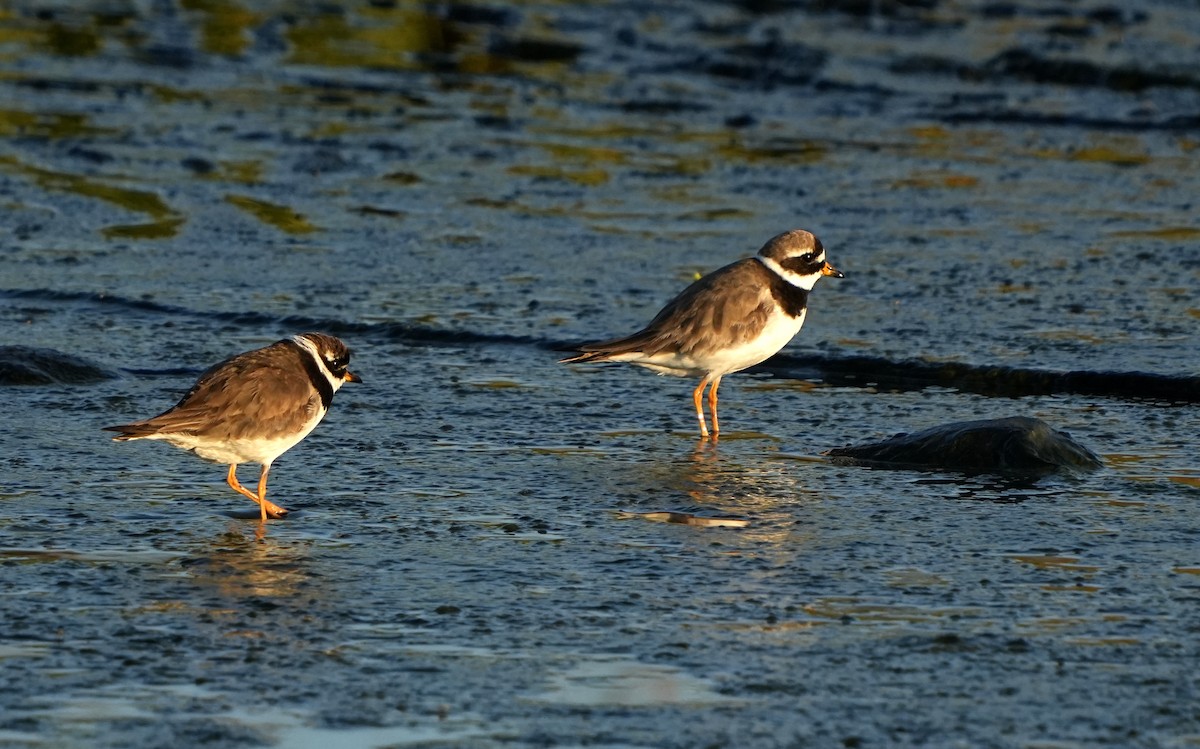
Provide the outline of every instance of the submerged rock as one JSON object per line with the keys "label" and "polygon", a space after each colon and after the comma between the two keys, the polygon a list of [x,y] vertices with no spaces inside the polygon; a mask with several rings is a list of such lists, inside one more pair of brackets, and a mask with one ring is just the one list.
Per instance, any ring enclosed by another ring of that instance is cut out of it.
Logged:
{"label": "submerged rock", "polygon": [[916,467],[977,472],[1049,472],[1063,469],[1086,470],[1099,468],[1103,464],[1096,455],[1063,432],[1057,431],[1041,420],[1029,417],[1010,417],[997,419],[958,422],[937,426],[912,434],[901,433],[883,441],[829,450],[825,454],[838,464],[904,468]]}
{"label": "submerged rock", "polygon": [[803,356],[779,354],[754,369],[793,379],[819,378],[828,385],[859,387],[868,384],[880,389],[907,392],[931,386],[948,387],[965,392],[1012,397],[1033,395],[1070,394],[1158,400],[1173,403],[1200,403],[1200,376],[1189,374],[1159,374],[1135,371],[1059,371],[988,365],[973,365],[956,362],[893,359],[877,356],[807,354]]}
{"label": "submerged rock", "polygon": [[0,346],[0,385],[84,384],[112,378],[114,374],[100,366],[80,358],[51,349],[22,346]]}

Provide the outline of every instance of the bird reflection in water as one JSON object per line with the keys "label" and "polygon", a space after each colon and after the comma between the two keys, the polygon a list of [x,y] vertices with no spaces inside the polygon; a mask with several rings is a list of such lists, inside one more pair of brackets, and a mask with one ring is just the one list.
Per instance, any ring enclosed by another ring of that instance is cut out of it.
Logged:
{"label": "bird reflection in water", "polygon": [[233,527],[184,561],[183,565],[193,580],[202,585],[211,586],[224,597],[233,599],[252,598],[285,598],[297,595],[310,576],[306,570],[307,542],[295,540],[283,542],[271,540],[260,532],[253,538],[247,537],[240,529]]}
{"label": "bird reflection in water", "polygon": [[[795,507],[813,497],[784,461],[763,460],[762,453],[729,455],[713,442],[701,440],[686,457],[647,464],[638,483],[660,488],[650,493],[637,512],[624,513],[655,521],[711,528],[742,528],[743,539],[775,543],[795,540]],[[644,507],[647,501],[659,505],[652,510]]]}

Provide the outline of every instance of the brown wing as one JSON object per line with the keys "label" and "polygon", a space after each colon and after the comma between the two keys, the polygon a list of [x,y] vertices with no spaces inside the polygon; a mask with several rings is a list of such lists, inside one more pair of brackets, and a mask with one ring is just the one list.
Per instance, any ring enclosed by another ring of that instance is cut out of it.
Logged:
{"label": "brown wing", "polygon": [[300,359],[303,354],[290,342],[282,341],[267,347],[238,355],[216,365],[205,372],[176,406],[157,416],[130,424],[106,428],[122,434],[117,439],[129,439],[157,433],[204,435],[236,439],[253,432],[254,436],[267,438],[295,431],[316,413],[321,404],[320,396],[313,387]]}
{"label": "brown wing", "polygon": [[615,355],[637,352],[650,355],[666,351],[703,352],[718,346],[744,342],[759,332],[765,324],[775,304],[770,291],[772,273],[754,258],[747,258],[717,270],[691,284],[665,306],[645,328],[629,336],[579,346],[582,355],[563,361],[570,362],[601,361]]}

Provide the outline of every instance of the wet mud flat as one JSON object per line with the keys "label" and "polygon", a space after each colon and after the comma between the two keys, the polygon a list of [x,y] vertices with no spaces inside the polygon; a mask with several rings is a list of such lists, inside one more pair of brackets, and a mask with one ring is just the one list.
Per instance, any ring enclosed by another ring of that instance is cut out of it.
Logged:
{"label": "wet mud flat", "polygon": [[[409,345],[363,335],[358,356],[407,367],[409,388],[430,394],[417,404],[401,389],[370,387],[340,394],[325,424],[275,465],[271,495],[295,512],[257,537],[243,500],[223,486],[223,471],[174,450],[95,444],[105,410],[135,410],[190,381],[190,374],[126,375],[97,384],[22,387],[11,423],[54,423],[23,438],[8,424],[1,433],[7,447],[22,445],[15,482],[5,492],[0,566],[6,578],[3,666],[6,740],[21,744],[292,746],[334,742],[352,745],[536,746],[599,743],[646,746],[845,744],[926,745],[950,738],[984,746],[1046,742],[1159,746],[1193,735],[1196,643],[1189,630],[1198,590],[1192,500],[1200,476],[1191,457],[1195,406],[1056,396],[999,399],[935,389],[875,392],[752,374],[734,380],[724,402],[735,429],[715,445],[694,439],[686,384],[617,370],[583,373],[555,364],[544,349],[519,343]],[[1031,479],[834,465],[819,452],[941,414],[982,417],[1015,411],[1034,414],[1101,452],[1102,469]],[[185,336],[206,326],[176,321]]]}
{"label": "wet mud flat", "polygon": [[[1182,747],[1199,740],[1196,463],[1200,232],[1196,224],[1199,13],[1182,3],[989,3],[578,4],[232,3],[12,5],[0,16],[0,389],[7,405],[0,440],[0,744],[19,746],[1097,746]],[[555,364],[559,345],[634,330],[692,277],[753,252],[768,236],[796,225],[816,231],[847,279],[817,287],[805,329],[780,357],[722,387],[724,436],[717,444],[696,442],[686,383],[619,368],[579,369]],[[270,496],[296,512],[259,535],[216,467],[160,445],[113,445],[99,429],[170,405],[202,369],[227,355],[313,328],[343,336],[367,385],[340,393],[326,422],[274,466]],[[954,422],[1016,416],[1040,419],[1100,456],[1099,469],[1031,477],[835,465],[824,451]]]}

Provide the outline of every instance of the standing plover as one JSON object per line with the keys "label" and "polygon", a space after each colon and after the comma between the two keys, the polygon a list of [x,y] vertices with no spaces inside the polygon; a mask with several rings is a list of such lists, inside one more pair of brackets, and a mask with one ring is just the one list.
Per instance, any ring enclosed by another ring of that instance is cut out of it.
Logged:
{"label": "standing plover", "polygon": [[845,277],[827,262],[821,241],[807,231],[796,229],[771,238],[753,258],[742,259],[700,278],[671,300],[644,329],[629,336],[578,346],[581,353],[562,362],[629,362],[665,375],[701,377],[692,395],[702,437],[710,436],[701,403],[705,387],[711,383],[708,399],[715,437],[719,432],[717,389],[723,376],[756,365],[776,353],[800,331],[805,319],[809,294],[821,276]]}
{"label": "standing plover", "polygon": [[[267,478],[273,461],[308,435],[326,414],[334,394],[345,382],[361,382],[360,378],[347,370],[351,352],[340,339],[321,333],[307,333],[232,357],[206,370],[177,405],[155,417],[104,429],[120,433],[116,441],[143,439],[162,440],[213,462],[229,464],[228,486],[259,504],[263,523],[269,517],[282,517],[288,511],[266,500]],[[262,467],[256,494],[239,484],[235,471],[239,463],[259,463]]]}

